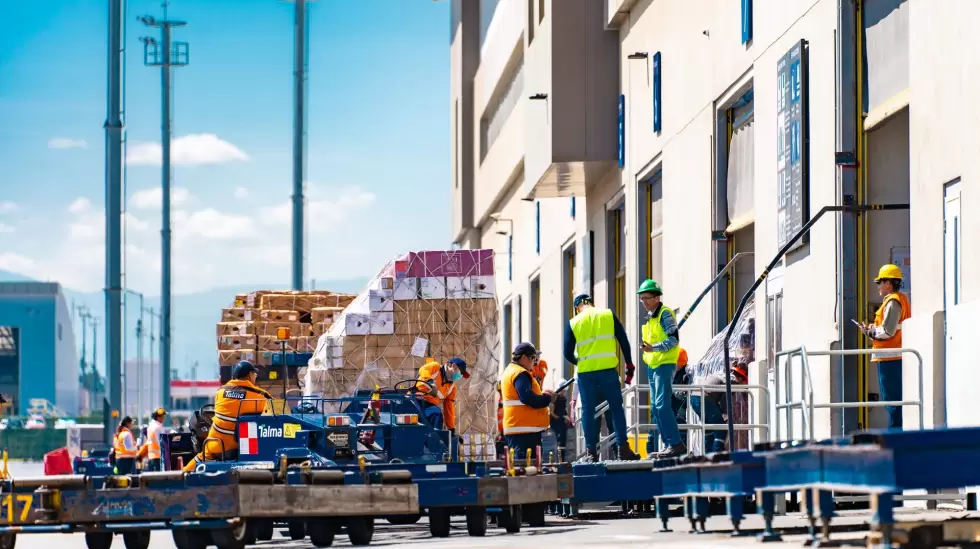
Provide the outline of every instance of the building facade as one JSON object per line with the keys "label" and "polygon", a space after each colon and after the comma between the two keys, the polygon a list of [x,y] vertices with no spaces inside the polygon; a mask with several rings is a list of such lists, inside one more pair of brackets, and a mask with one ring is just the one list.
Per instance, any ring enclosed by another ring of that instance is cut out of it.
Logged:
{"label": "building facade", "polygon": [[25,416],[31,406],[31,399],[44,399],[70,416],[76,415],[79,411],[79,365],[72,325],[71,313],[59,284],[35,282],[2,282],[0,286],[0,394],[12,401],[7,413]]}
{"label": "building facade", "polygon": [[[851,321],[871,321],[881,300],[873,280],[881,264],[896,263],[904,270],[913,315],[902,327],[905,346],[916,349],[924,361],[921,377],[915,354],[904,355],[904,400],[918,400],[921,382],[924,425],[969,423],[969,396],[975,375],[966,354],[976,324],[968,322],[979,297],[964,283],[980,266],[961,251],[980,231],[967,206],[980,200],[975,184],[978,108],[968,98],[978,87],[972,43],[980,40],[964,26],[980,12],[980,4],[964,0],[710,0],[695,10],[683,0],[453,0],[451,66],[453,239],[459,246],[495,248],[506,349],[519,339],[537,342],[556,371],[572,295],[586,291],[619,314],[636,344],[644,317],[633,291],[644,278],[654,278],[665,288],[664,302],[684,314],[703,291],[710,290],[682,327],[682,343],[694,362],[706,353],[713,337],[730,323],[745,295],[755,319],[754,357],[748,382],[770,388],[755,395],[759,420],[773,422],[777,369],[797,371],[791,394],[782,385],[780,401],[805,399],[812,388],[814,436],[884,425],[884,411],[872,407],[833,412],[820,403],[878,400],[877,368],[867,355],[807,356],[811,385],[800,381],[801,358],[779,354],[802,346],[811,352],[868,347]],[[783,419],[777,439],[806,427],[798,410]],[[918,425],[919,409],[907,406],[905,426]]]}

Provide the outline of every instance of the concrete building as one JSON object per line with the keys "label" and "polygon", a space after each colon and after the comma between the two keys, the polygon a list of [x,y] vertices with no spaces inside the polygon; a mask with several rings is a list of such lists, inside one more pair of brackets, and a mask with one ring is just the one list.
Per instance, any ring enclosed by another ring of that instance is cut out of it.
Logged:
{"label": "concrete building", "polygon": [[32,399],[44,399],[70,416],[79,412],[79,364],[72,327],[72,317],[61,288],[58,283],[24,282],[2,282],[0,286],[0,394],[13,401],[8,413],[19,415],[27,414]]}
{"label": "concrete building", "polygon": [[[977,377],[968,356],[978,295],[960,283],[980,271],[980,263],[960,253],[980,228],[965,212],[979,199],[968,182],[978,174],[978,107],[968,99],[979,85],[972,45],[980,39],[966,27],[980,11],[980,3],[959,0],[709,0],[694,10],[685,0],[453,0],[452,5],[451,81],[453,238],[459,246],[495,248],[506,349],[521,338],[537,342],[555,367],[561,360],[562,332],[572,294],[583,290],[617,312],[637,345],[643,316],[633,291],[645,277],[662,282],[665,303],[684,312],[737,254],[744,253],[684,324],[682,343],[694,361],[703,356],[715,334],[724,329],[758,276],[767,274],[753,294],[756,334],[749,382],[774,388],[778,352],[803,346],[809,351],[865,348],[869,343],[850,322],[872,320],[880,301],[873,279],[882,263],[898,263],[904,270],[914,312],[903,328],[905,344],[923,355],[925,425],[971,422],[969,399]],[[868,407],[833,413],[821,403],[877,400],[877,371],[867,356],[808,356],[815,408],[812,423],[816,437],[885,423],[884,411]],[[914,354],[904,359],[904,400],[918,400],[920,375]],[[800,400],[807,394],[796,356],[793,392],[779,400]],[[756,400],[762,421],[774,421],[774,400],[761,392]],[[805,426],[799,409],[790,415],[797,437]],[[906,406],[906,427],[917,426],[919,411]],[[780,429],[772,438],[788,436],[785,411]]]}

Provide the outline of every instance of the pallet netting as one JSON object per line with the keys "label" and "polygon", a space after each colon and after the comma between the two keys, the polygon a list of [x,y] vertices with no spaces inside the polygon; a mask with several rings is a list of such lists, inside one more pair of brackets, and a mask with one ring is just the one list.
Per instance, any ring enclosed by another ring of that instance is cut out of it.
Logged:
{"label": "pallet netting", "polygon": [[[466,360],[470,377],[457,383],[457,433],[463,437],[462,456],[477,459],[491,459],[495,454],[494,441],[496,434],[496,385],[499,370],[500,340],[497,302],[494,289],[493,250],[417,251],[404,254],[389,262],[347,308],[335,316],[331,327],[318,339],[313,356],[305,370],[304,394],[331,399],[349,396],[360,390],[394,386],[399,381],[415,379],[427,359],[444,363],[455,356]],[[336,411],[338,405],[327,404],[327,411]]]}
{"label": "pallet netting", "polygon": [[[727,367],[724,363],[724,350],[723,345],[728,326],[716,335],[702,358],[696,362],[690,362],[687,366],[692,385],[706,384],[710,375],[716,380],[730,374],[732,368],[737,364],[747,368],[749,364],[755,360],[755,309],[754,298],[750,298],[728,342],[729,348],[730,363]],[[749,417],[749,397],[746,392],[733,393],[733,424],[747,424]],[[736,430],[735,435],[735,445],[730,447],[737,449],[749,449],[749,432]],[[696,454],[704,454],[700,436],[692,436],[689,449]],[[715,393],[707,392],[706,398],[717,398],[723,411],[726,404],[726,396],[723,390]],[[688,416],[692,422],[705,423],[698,415],[699,410],[693,410],[689,407]]]}

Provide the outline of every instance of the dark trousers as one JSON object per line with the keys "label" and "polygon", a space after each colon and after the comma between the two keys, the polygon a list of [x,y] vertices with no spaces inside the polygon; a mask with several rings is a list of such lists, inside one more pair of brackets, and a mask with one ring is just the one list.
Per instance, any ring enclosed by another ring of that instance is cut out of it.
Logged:
{"label": "dark trousers", "polygon": [[558,449],[559,456],[558,454],[559,461],[563,461],[565,458],[567,445],[568,427],[563,418],[559,419],[561,420],[551,423],[551,430],[555,433]]}
{"label": "dark trousers", "polygon": [[443,428],[444,420],[442,407],[440,406],[426,402],[423,408],[423,413],[426,419],[435,429],[439,429]]}
{"label": "dark trousers", "polygon": [[524,466],[526,462],[527,453],[530,449],[532,463],[536,463],[537,449],[542,443],[542,432],[535,433],[526,433],[506,435],[504,437],[505,442],[509,449],[514,452],[515,462],[513,465]]}
{"label": "dark trousers", "polygon": [[115,473],[119,475],[128,475],[134,473],[135,465],[135,458],[116,458],[115,463]]}
{"label": "dark trousers", "polygon": [[[881,401],[903,401],[902,360],[878,361],[878,377],[880,389],[880,397]],[[888,427],[892,429],[903,429],[902,407],[898,406],[885,406],[888,417]]]}
{"label": "dark trousers", "polygon": [[[704,417],[700,417],[701,413],[701,395],[691,395],[690,399],[691,407],[700,418],[703,424],[720,424],[725,423],[720,407],[714,399],[709,397],[704,399]],[[703,450],[704,453],[724,452],[726,448],[727,438],[728,434],[727,430],[713,430],[705,429],[705,444]]]}
{"label": "dark trousers", "polygon": [[151,472],[162,471],[161,464],[162,463],[160,457],[155,459],[149,459],[145,467],[144,466],[144,471]]}

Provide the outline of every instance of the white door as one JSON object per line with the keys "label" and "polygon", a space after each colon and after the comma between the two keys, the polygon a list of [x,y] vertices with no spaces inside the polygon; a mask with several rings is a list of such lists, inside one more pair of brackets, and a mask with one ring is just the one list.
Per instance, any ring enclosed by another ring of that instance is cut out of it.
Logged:
{"label": "white door", "polygon": [[962,244],[960,182],[958,180],[946,185],[944,189],[944,308],[947,312],[960,302],[961,280],[961,248]]}
{"label": "white door", "polygon": [[961,291],[961,266],[962,234],[960,182],[957,180],[944,186],[944,243],[943,258],[944,280],[944,350],[946,393],[945,398],[946,408],[945,413],[947,425],[952,426],[975,424],[972,388],[974,384],[972,364],[966,365],[957,358],[970,356],[972,352],[971,338],[964,335],[964,319],[959,318],[962,314],[957,305],[960,301]]}

